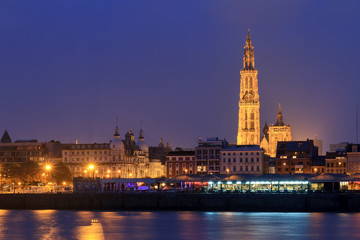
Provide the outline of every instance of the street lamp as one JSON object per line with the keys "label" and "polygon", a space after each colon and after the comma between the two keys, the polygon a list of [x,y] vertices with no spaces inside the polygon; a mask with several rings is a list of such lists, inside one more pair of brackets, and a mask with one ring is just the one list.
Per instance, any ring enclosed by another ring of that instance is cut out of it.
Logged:
{"label": "street lamp", "polygon": [[94,178],[94,166],[93,164],[90,164],[88,167],[89,170],[92,171],[92,175],[93,175],[92,177]]}
{"label": "street lamp", "polygon": [[46,165],[45,168],[45,169],[48,173],[43,175],[45,176],[45,182],[46,184],[46,176],[48,175],[51,169],[51,166],[50,165]]}
{"label": "street lamp", "polygon": [[229,175],[229,169],[226,169],[227,174]]}
{"label": "street lamp", "polygon": [[189,170],[185,169],[184,172],[185,170],[185,174],[187,174],[187,171]]}

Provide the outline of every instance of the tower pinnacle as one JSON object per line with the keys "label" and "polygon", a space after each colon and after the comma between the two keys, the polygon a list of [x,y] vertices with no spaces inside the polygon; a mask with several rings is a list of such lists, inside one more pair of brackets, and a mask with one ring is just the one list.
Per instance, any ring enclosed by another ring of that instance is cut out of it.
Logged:
{"label": "tower pinnacle", "polygon": [[279,109],[277,115],[277,123],[276,121],[275,126],[282,126],[284,125],[283,120],[283,116],[281,110],[281,105],[279,102]]}
{"label": "tower pinnacle", "polygon": [[246,70],[253,70],[255,69],[254,52],[254,48],[252,45],[250,34],[250,29],[248,29],[247,39],[244,48],[243,65],[243,69]]}
{"label": "tower pinnacle", "polygon": [[116,117],[116,124],[114,136],[116,137],[120,137],[118,125],[118,117]]}
{"label": "tower pinnacle", "polygon": [[281,105],[279,101],[279,109],[278,113],[281,113]]}

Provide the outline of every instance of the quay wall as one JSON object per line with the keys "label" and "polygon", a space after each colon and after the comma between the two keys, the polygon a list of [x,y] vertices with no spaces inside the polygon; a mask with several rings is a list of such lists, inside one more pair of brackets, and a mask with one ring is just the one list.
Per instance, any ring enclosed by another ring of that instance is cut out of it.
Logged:
{"label": "quay wall", "polygon": [[202,211],[267,211],[290,212],[356,212],[360,211],[360,194],[354,193],[323,193],[301,194],[196,194],[174,193],[119,193],[117,194],[0,194],[0,209],[47,209],[70,210],[168,210],[185,211],[189,210]]}

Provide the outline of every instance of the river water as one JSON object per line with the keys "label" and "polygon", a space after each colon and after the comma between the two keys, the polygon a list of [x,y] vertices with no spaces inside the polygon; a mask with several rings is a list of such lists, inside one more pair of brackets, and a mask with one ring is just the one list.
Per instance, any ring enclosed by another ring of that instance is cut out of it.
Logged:
{"label": "river water", "polygon": [[105,239],[152,239],[156,240],[163,239],[175,240],[180,239],[247,239],[360,239],[360,213],[245,213],[223,212],[124,212],[98,211],[75,211],[53,210],[0,210],[0,239],[82,239],[87,240],[94,239],[98,240]]}

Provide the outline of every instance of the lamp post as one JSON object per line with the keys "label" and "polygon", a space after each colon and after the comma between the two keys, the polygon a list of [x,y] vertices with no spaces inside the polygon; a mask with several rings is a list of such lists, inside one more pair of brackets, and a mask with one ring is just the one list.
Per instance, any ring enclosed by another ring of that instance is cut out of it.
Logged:
{"label": "lamp post", "polygon": [[94,165],[92,164],[90,164],[88,168],[92,173],[92,176],[94,180]]}
{"label": "lamp post", "polygon": [[47,173],[45,173],[45,185],[46,183],[46,178],[49,173],[51,170],[51,166],[50,165],[46,165],[45,168],[45,169]]}

